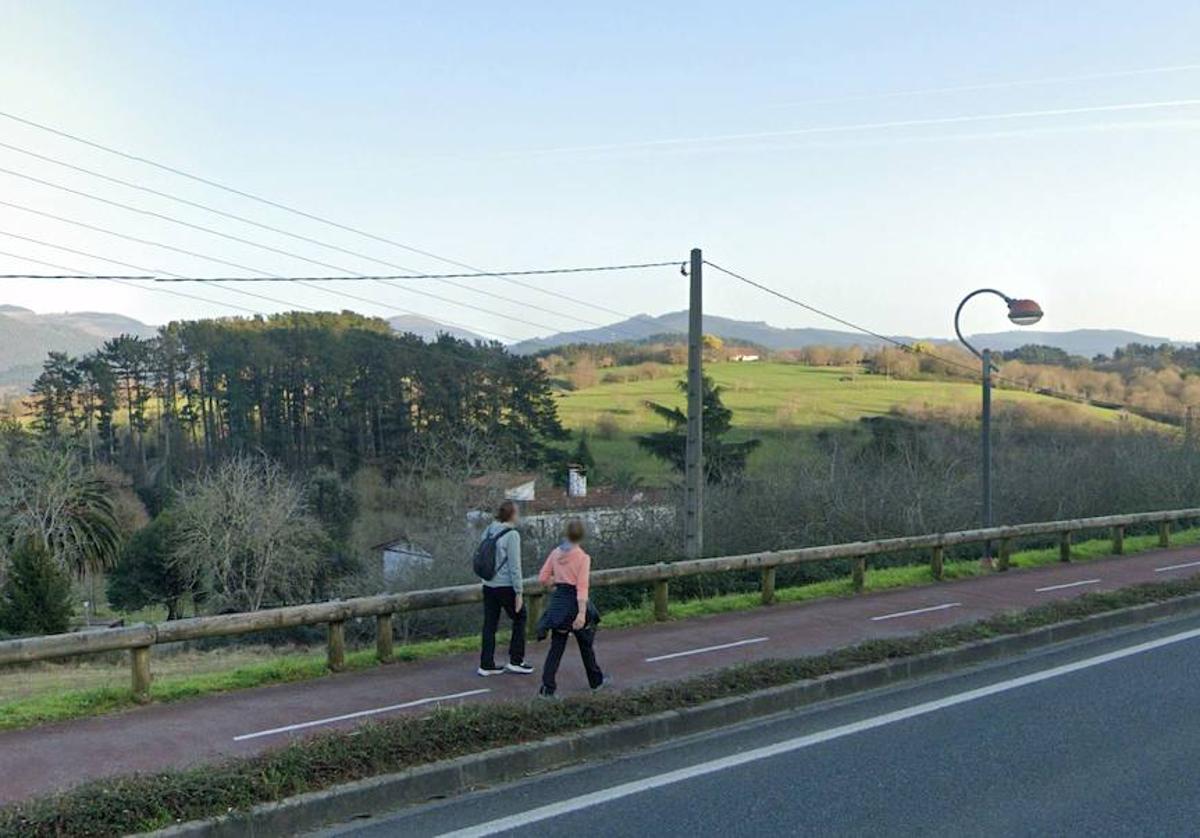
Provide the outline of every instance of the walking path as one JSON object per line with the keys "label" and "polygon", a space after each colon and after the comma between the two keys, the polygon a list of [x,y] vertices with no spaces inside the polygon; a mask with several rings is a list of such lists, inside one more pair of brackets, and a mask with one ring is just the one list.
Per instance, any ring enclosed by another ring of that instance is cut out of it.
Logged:
{"label": "walking path", "polygon": [[[420,662],[403,663],[299,683],[277,685],[140,708],[122,713],[0,733],[0,804],[66,788],[90,779],[197,764],[276,748],[293,738],[404,713],[422,712],[442,703],[519,700],[534,696],[539,675],[477,677],[475,655],[457,655]],[[975,621],[1001,612],[1150,581],[1176,579],[1200,572],[1200,547],[1188,547],[1078,563],[1063,564],[846,598],[785,605],[621,630],[600,630],[596,650],[603,669],[622,687],[688,677],[702,671],[760,659],[799,657],[878,638],[906,636],[933,628]],[[588,689],[577,654],[569,647],[559,677],[559,693],[565,696]],[[530,644],[530,661],[539,666],[547,644]]]}

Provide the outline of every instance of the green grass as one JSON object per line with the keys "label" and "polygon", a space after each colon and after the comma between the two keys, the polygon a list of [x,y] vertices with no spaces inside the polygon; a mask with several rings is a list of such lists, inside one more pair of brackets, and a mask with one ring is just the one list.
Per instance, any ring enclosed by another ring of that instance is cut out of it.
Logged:
{"label": "green grass", "polygon": [[[156,677],[150,689],[153,701],[172,702],[204,695],[268,685],[308,680],[329,675],[324,653],[285,654],[268,660],[243,665],[224,671]],[[0,730],[30,727],[34,725],[119,711],[135,706],[125,684],[84,689],[61,689],[0,704]],[[760,608],[760,593],[753,591],[669,603],[669,616],[672,621]],[[864,579],[864,590],[868,592],[936,584],[928,564],[869,569]],[[395,659],[408,662],[478,650],[478,638],[473,635],[397,645]],[[855,595],[849,576],[776,589],[776,602],[793,603]],[[639,606],[606,612],[602,622],[605,628],[629,628],[654,622],[653,607],[649,601]],[[1059,562],[1058,547],[1013,552],[1010,560],[1013,568],[1031,568]],[[1109,556],[1111,544],[1106,538],[1073,544],[1072,555],[1077,562]],[[944,575],[947,581],[989,573],[974,559],[945,562]],[[373,648],[348,652],[345,665],[348,672],[377,666]],[[1130,554],[1158,548],[1157,534],[1126,536],[1125,551]],[[1174,546],[1200,543],[1200,528],[1177,531],[1171,538]],[[502,646],[507,638],[502,635],[498,641]]]}
{"label": "green grass", "polygon": [[363,726],[351,732],[328,732],[260,755],[192,768],[99,780],[61,794],[16,804],[0,810],[0,838],[47,838],[67,835],[106,838],[249,809],[254,805],[498,747],[534,742],[604,725],[670,711],[883,662],[910,657],[1128,607],[1200,593],[1200,576],[1185,580],[1136,586],[1113,592],[1091,594],[969,624],[930,631],[912,637],[880,639],[806,658],[761,661],[640,689],[575,697],[559,702],[513,702],[440,708],[424,716],[399,717]]}
{"label": "green grass", "polygon": [[[326,657],[320,653],[284,654],[269,660],[241,665],[225,671],[154,678],[150,695],[155,702],[172,702],[209,694],[252,688],[266,685],[302,681],[327,676]],[[135,706],[128,686],[108,686],[80,689],[62,689],[0,704],[0,730],[13,729],[125,710]],[[396,647],[395,658],[400,661],[417,661],[440,656],[477,650],[479,640],[473,636],[422,641]],[[367,669],[377,665],[374,649],[350,651],[346,656],[346,671]],[[507,637],[502,635],[497,642],[505,642]]]}
{"label": "green grass", "polygon": [[[796,436],[797,432],[842,425],[870,416],[885,415],[899,406],[926,410],[958,407],[974,410],[980,399],[978,385],[967,381],[927,380],[901,380],[863,373],[857,368],[817,367],[780,363],[713,363],[704,369],[724,389],[723,400],[732,411],[735,433],[762,437],[765,444],[750,463],[768,462],[774,457],[773,446]],[[644,406],[647,400],[682,408],[685,399],[675,386],[685,373],[684,367],[661,367],[662,376],[651,380],[605,383],[559,395],[557,402],[559,414],[566,428],[593,433],[589,441],[601,474],[630,473],[650,483],[662,483],[671,476],[669,470],[637,449],[635,435],[665,429],[665,423]],[[1035,404],[1048,406],[1068,419],[1109,424],[1121,421],[1118,412],[1070,403],[1023,391],[1000,389],[993,392],[997,404]],[[598,427],[606,422],[619,428],[616,434],[597,433]]]}

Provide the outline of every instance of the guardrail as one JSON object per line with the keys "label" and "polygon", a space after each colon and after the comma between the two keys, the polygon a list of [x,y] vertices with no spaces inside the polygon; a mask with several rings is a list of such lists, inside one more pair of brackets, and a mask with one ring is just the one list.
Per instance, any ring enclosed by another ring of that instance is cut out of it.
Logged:
{"label": "guardrail", "polygon": [[[345,621],[373,617],[376,621],[377,657],[382,663],[393,659],[393,616],[398,613],[474,603],[483,599],[479,584],[467,585],[223,615],[176,620],[157,624],[0,641],[0,665],[57,659],[125,649],[131,652],[132,689],[135,700],[147,702],[151,688],[150,651],[153,645],[301,626],[327,625],[327,666],[336,672],[345,666]],[[998,542],[998,569],[1007,570],[1013,541],[1025,537],[1058,535],[1061,561],[1070,561],[1073,533],[1104,529],[1111,531],[1112,553],[1122,554],[1126,527],[1158,525],[1160,547],[1169,547],[1171,524],[1187,519],[1200,519],[1198,508],[1025,524],[776,551],[597,570],[591,574],[591,587],[639,584],[653,584],[655,619],[666,620],[671,579],[717,572],[760,571],[762,604],[770,604],[774,598],[776,568],[782,566],[833,560],[852,560],[853,588],[862,590],[870,556],[928,549],[933,578],[942,579],[944,548],[969,544]],[[546,590],[534,579],[526,580],[526,597],[530,610],[530,625],[536,624]]]}

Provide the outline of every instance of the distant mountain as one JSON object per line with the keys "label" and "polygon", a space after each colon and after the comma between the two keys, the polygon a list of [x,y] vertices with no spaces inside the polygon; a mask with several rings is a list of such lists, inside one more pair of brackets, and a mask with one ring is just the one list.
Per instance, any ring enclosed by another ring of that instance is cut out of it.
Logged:
{"label": "distant mountain", "polygon": [[[970,339],[979,346],[1002,352],[1029,344],[1039,344],[1061,348],[1069,353],[1090,358],[1098,354],[1111,354],[1113,350],[1131,343],[1153,344],[1174,343],[1170,339],[1115,329],[1085,329],[1062,332],[1030,331],[1022,328],[1001,332],[973,335]],[[727,340],[747,342],[773,350],[796,349],[814,345],[874,347],[884,343],[878,339],[858,332],[809,328],[779,328],[760,321],[745,321],[715,316],[704,316],[704,331]],[[687,311],[680,311],[657,316],[642,315],[607,327],[569,332],[528,340],[514,345],[513,352],[532,353],[574,343],[607,343],[638,340],[668,334],[687,335]],[[888,336],[911,343],[916,337]],[[948,343],[948,339],[938,338],[933,343]]]}
{"label": "distant mountain", "polygon": [[[791,329],[775,327],[760,321],[744,321],[707,314],[704,318],[704,331],[727,340],[745,342],[776,350],[797,348],[813,345],[842,346],[879,346],[883,341],[860,333],[812,328]],[[561,333],[544,338],[537,338],[521,342],[512,347],[516,353],[532,353],[574,343],[605,343],[640,340],[651,337],[670,334],[686,335],[688,327],[688,315],[685,310],[656,316],[642,315],[606,327]],[[897,337],[910,342],[913,338]]]}
{"label": "distant mountain", "polygon": [[38,314],[28,309],[9,305],[0,305],[0,388],[25,390],[38,375],[49,351],[61,351],[73,355],[81,355],[96,349],[106,340],[122,333],[148,337],[156,334],[156,328],[129,317],[113,313],[75,312],[56,314]]}
{"label": "distant mountain", "polygon": [[1164,337],[1157,337],[1119,329],[1084,329],[1060,332],[1031,331],[1022,329],[972,335],[970,339],[981,348],[985,347],[997,351],[1008,351],[1025,345],[1036,344],[1055,347],[1074,355],[1090,358],[1100,354],[1111,355],[1115,349],[1133,343],[1153,345],[1180,343]]}
{"label": "distant mountain", "polygon": [[411,333],[428,341],[436,339],[439,334],[444,333],[463,340],[472,341],[488,341],[483,336],[467,330],[445,325],[434,320],[414,315],[399,315],[389,319],[388,322],[396,333]]}

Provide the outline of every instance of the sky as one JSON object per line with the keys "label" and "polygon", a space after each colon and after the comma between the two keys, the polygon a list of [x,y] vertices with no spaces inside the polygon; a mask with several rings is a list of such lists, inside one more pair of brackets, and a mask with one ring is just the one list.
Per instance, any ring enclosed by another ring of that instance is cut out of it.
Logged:
{"label": "sky", "polygon": [[[685,260],[692,246],[725,267],[873,330],[912,336],[949,337],[955,306],[966,292],[985,285],[1042,303],[1045,329],[1122,328],[1178,339],[1200,339],[1200,4],[1188,2],[617,2],[598,4],[457,2],[80,2],[0,0],[0,110],[484,271]],[[461,267],[301,217],[0,116],[0,274],[61,272],[102,273],[213,276],[442,273]],[[206,285],[0,278],[0,302],[42,311],[113,310],[149,322],[305,307],[388,316],[412,312],[509,340],[685,308],[688,282],[673,266],[640,271],[524,277],[521,286],[489,277],[442,282]],[[710,270],[704,278],[707,311],[782,326],[841,327]],[[1001,303],[981,297],[964,316],[967,332],[1008,328]],[[33,157],[30,152],[275,228],[278,233]],[[33,181],[30,177],[158,214],[139,213]]]}

